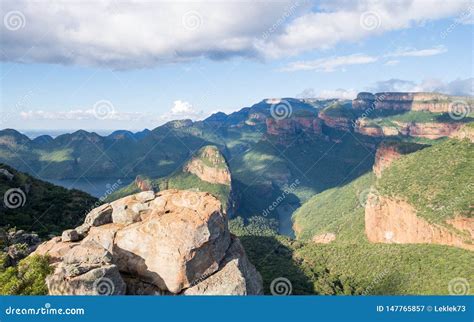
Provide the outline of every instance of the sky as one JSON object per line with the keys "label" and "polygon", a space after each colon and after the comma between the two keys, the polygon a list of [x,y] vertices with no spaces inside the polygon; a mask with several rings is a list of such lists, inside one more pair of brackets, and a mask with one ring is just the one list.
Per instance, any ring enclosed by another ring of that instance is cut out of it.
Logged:
{"label": "sky", "polygon": [[266,98],[297,97],[353,99],[359,91],[435,91],[455,95],[474,95],[473,45],[474,37],[474,2],[461,0],[405,0],[393,1],[371,0],[349,1],[345,0],[237,1],[156,1],[145,0],[61,1],[2,0],[0,28],[0,128],[12,128],[25,131],[62,130],[73,131],[78,129],[111,131],[115,129],[139,130],[156,127],[170,120],[188,118],[200,120],[217,111],[229,113],[258,102]]}

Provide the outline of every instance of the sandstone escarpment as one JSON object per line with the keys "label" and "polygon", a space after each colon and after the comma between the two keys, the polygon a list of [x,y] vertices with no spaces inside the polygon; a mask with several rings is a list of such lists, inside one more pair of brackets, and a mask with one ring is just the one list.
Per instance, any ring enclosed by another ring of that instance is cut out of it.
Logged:
{"label": "sandstone escarpment", "polygon": [[325,113],[320,113],[319,116],[323,121],[326,126],[337,129],[343,131],[350,132],[351,130],[351,124],[352,120],[348,118],[340,116],[339,117],[333,116],[331,116]]}
{"label": "sandstone escarpment", "polygon": [[392,126],[376,125],[365,119],[360,119],[356,121],[355,131],[361,134],[374,137],[397,136],[401,135],[421,138],[434,139],[450,136],[459,131],[462,125],[461,123],[431,122],[422,123],[412,122],[404,122],[394,121]]}
{"label": "sandstone escarpment", "polygon": [[321,134],[321,126],[322,122],[319,118],[305,117],[292,117],[281,119],[275,119],[271,117],[266,119],[267,134],[274,135],[294,135],[298,133],[303,132],[315,134]]}
{"label": "sandstone escarpment", "polygon": [[452,221],[448,221],[453,227],[458,229],[461,233],[443,226],[429,222],[417,215],[416,209],[411,205],[404,201],[374,194],[369,194],[365,209],[365,229],[367,237],[370,242],[383,243],[425,243],[446,245],[458,247],[470,250],[474,250],[474,245],[471,238],[464,236],[462,232],[467,233],[472,237],[474,234],[474,219],[470,218],[457,218],[455,225]]}
{"label": "sandstone escarpment", "polygon": [[400,158],[402,154],[400,152],[395,146],[391,145],[389,146],[382,144],[376,151],[375,159],[373,167],[373,171],[376,177],[380,178],[383,170],[389,167],[392,163],[394,161]]}
{"label": "sandstone escarpment", "polygon": [[159,193],[148,191],[123,198],[95,209],[87,215],[85,223],[76,229],[79,240],[69,242],[57,237],[39,246],[36,254],[49,254],[55,267],[54,273],[47,278],[46,283],[50,294],[182,294],[187,295],[194,294],[245,295],[262,293],[262,280],[255,268],[248,260],[238,239],[230,234],[227,224],[227,219],[219,201],[208,193],[176,190],[167,190]]}
{"label": "sandstone escarpment", "polygon": [[230,185],[231,183],[231,175],[224,158],[217,148],[213,146],[206,146],[199,151],[198,154],[194,157],[184,166],[183,171],[194,174],[204,181],[217,184]]}
{"label": "sandstone escarpment", "polygon": [[373,171],[377,178],[381,177],[383,171],[391,165],[395,161],[399,159],[404,155],[414,152],[426,147],[426,145],[411,143],[392,141],[387,141],[381,143],[378,147],[376,153],[373,167]]}

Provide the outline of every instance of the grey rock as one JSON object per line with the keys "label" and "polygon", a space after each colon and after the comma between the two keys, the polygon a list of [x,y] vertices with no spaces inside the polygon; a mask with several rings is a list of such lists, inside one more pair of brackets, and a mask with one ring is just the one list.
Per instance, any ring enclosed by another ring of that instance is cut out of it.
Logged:
{"label": "grey rock", "polygon": [[249,262],[242,245],[238,239],[233,236],[231,245],[227,251],[226,256],[221,263],[218,271],[206,278],[200,280],[192,286],[184,291],[182,295],[259,295],[263,294],[262,278],[254,266]]}
{"label": "grey rock", "polygon": [[77,231],[73,229],[68,229],[70,230],[65,230],[62,234],[61,238],[63,242],[74,242],[80,240],[81,238]]}
{"label": "grey rock", "polygon": [[84,223],[89,225],[90,226],[99,226],[113,222],[112,221],[112,208],[109,203],[102,205],[94,209],[87,215]]}

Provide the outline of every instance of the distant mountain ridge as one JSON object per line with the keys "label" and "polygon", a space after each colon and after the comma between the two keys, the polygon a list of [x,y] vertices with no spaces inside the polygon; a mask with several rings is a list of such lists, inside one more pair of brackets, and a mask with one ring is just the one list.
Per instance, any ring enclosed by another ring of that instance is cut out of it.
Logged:
{"label": "distant mountain ridge", "polygon": [[[351,181],[372,169],[377,145],[387,137],[397,140],[434,144],[438,138],[460,135],[460,131],[473,120],[471,98],[465,100],[467,112],[463,115],[444,113],[460,98],[438,94],[414,93],[382,93],[385,101],[381,100],[382,94],[361,93],[355,100],[326,99],[322,100],[289,98],[267,99],[229,114],[218,112],[201,121],[181,120],[171,121],[152,130],[133,134],[128,131],[117,131],[107,136],[101,136],[94,132],[78,131],[53,138],[45,136],[32,140],[18,132],[10,129],[0,131],[0,161],[9,164],[22,171],[33,172],[41,178],[56,179],[73,179],[81,177],[90,180],[98,178],[134,178],[139,175],[149,178],[166,178],[180,169],[201,148],[211,145],[216,147],[228,161],[233,180],[239,213],[248,216],[262,213],[268,206],[268,202],[279,198],[288,186],[298,179],[300,183],[283,202],[296,209],[314,194]],[[411,110],[412,101],[428,105],[444,104],[443,112],[426,110]],[[270,215],[275,218],[284,215],[274,211]]]}

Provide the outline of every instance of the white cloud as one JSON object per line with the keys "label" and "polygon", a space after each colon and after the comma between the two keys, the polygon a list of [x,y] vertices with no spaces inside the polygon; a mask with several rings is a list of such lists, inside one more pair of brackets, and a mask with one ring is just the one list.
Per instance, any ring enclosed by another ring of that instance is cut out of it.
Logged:
{"label": "white cloud", "polygon": [[137,121],[151,116],[143,113],[137,113],[110,111],[106,114],[102,116],[98,116],[98,112],[91,109],[73,109],[75,110],[63,111],[52,111],[36,110],[20,111],[20,117],[24,120],[59,120],[63,121],[68,120],[89,120],[104,119],[118,121]]}
{"label": "white cloud", "polygon": [[202,119],[206,114],[202,111],[196,110],[190,102],[179,100],[175,100],[173,104],[169,113],[166,113],[161,116],[161,120],[167,121],[179,119],[187,119],[198,120]]}
{"label": "white cloud", "polygon": [[[469,0],[450,1],[436,0],[405,0],[401,2],[363,0],[355,1],[338,0],[334,1],[327,0],[316,3],[302,0],[245,2],[239,1],[191,1],[187,2],[114,0],[72,2],[58,1],[4,0],[2,4],[2,12],[8,13],[14,11],[20,12],[25,17],[19,28],[13,31],[7,28],[7,23],[0,24],[0,43],[3,53],[0,57],[4,61],[57,63],[109,67],[118,69],[145,68],[172,62],[179,62],[202,58],[223,59],[234,56],[257,58],[270,58],[297,54],[307,50],[326,49],[342,42],[355,42],[390,31],[409,28],[427,21],[457,16],[471,4]],[[368,11],[372,21],[364,21]]]}
{"label": "white cloud", "polygon": [[422,49],[402,49],[392,53],[390,53],[386,56],[393,57],[422,57],[433,56],[441,54],[447,52],[447,50],[444,46],[440,45],[432,48]]}
{"label": "white cloud", "polygon": [[175,115],[183,114],[194,113],[195,111],[194,112],[192,105],[188,102],[179,100],[175,100],[177,101],[174,101],[173,106],[171,109],[171,113]]}
{"label": "white cloud", "polygon": [[264,47],[275,56],[280,56],[288,53],[293,54],[304,50],[329,48],[341,42],[357,42],[373,35],[378,35],[391,31],[409,28],[433,20],[456,16],[470,5],[470,0],[453,1],[433,0],[378,1],[353,1],[338,0],[334,1],[324,1],[320,6],[324,11],[308,13],[297,18],[288,25],[283,32],[273,39]]}
{"label": "white cloud", "polygon": [[352,89],[344,90],[346,89],[338,89],[334,90],[324,90],[320,91],[318,97],[327,99],[331,98],[348,99],[353,99],[356,97],[358,92],[356,90]]}
{"label": "white cloud", "polygon": [[396,92],[438,92],[451,95],[470,96],[474,96],[474,78],[458,79],[448,82],[439,79],[434,78],[430,79],[426,79],[418,83],[411,81],[396,79],[389,79],[389,80],[377,82],[372,86],[367,89],[372,92],[383,92],[387,91]]}
{"label": "white cloud", "polygon": [[[431,48],[423,49],[400,49],[395,52],[389,53],[379,57],[377,56],[371,56],[359,53],[351,55],[322,58],[310,61],[299,61],[291,63],[279,70],[284,71],[289,71],[289,72],[305,70],[311,70],[329,72],[335,71],[336,69],[351,65],[363,64],[367,64],[375,62],[379,60],[385,59],[388,57],[426,57],[441,54],[448,50],[442,45]],[[392,66],[397,64],[401,61],[392,59],[385,62],[384,65]]]}
{"label": "white cloud", "polygon": [[318,59],[310,61],[300,61],[291,63],[287,66],[281,69],[283,71],[290,71],[311,70],[329,72],[336,70],[336,69],[350,65],[366,64],[374,62],[379,59],[376,57],[360,54],[352,54],[354,55],[342,56],[338,56]]}
{"label": "white cloud", "polygon": [[187,119],[198,120],[206,116],[204,112],[194,109],[192,105],[188,102],[180,100],[175,100],[169,112],[160,115],[151,113],[131,112],[121,112],[111,108],[102,111],[98,109],[75,109],[64,111],[55,111],[35,110],[21,111],[19,114],[20,118],[24,120],[49,120],[62,121],[73,120],[77,121],[92,120],[120,121],[131,122],[153,122],[157,124],[160,124],[167,121],[179,119]]}

